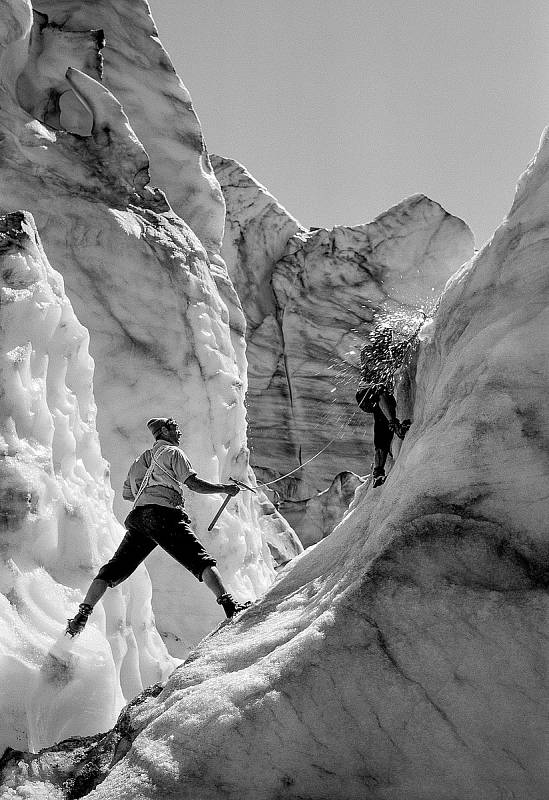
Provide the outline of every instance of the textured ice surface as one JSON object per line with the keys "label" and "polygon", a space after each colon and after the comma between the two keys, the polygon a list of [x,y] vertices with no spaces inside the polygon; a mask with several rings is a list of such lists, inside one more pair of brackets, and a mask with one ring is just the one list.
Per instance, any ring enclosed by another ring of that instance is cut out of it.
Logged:
{"label": "textured ice surface", "polygon": [[351,472],[344,472],[336,475],[329,488],[315,495],[310,500],[294,501],[288,501],[283,504],[284,515],[295,529],[299,531],[299,536],[305,547],[314,544],[330,534],[346,513],[356,490],[370,476],[360,477]]}
{"label": "textured ice surface", "polygon": [[[162,693],[126,710],[133,745],[92,795],[95,800],[159,798],[270,800],[274,798],[405,800],[546,800],[549,788],[547,765],[547,602],[548,362],[547,198],[549,194],[549,146],[544,135],[539,153],[521,180],[512,211],[488,246],[451,279],[419,353],[413,424],[386,484],[378,490],[361,487],[345,519],[329,537],[293,561],[260,603],[204,641],[170,679]],[[3,200],[33,205],[56,258],[62,260],[82,309],[91,319],[104,356],[103,390],[114,408],[148,410],[172,385],[159,379],[184,362],[188,384],[201,387],[187,430],[198,463],[212,478],[231,465],[233,439],[221,437],[241,412],[239,386],[228,392],[243,356],[235,352],[239,326],[215,291],[200,243],[129,168],[143,163],[140,145],[125,128],[124,118],[101,86],[74,73],[71,80],[103,122],[112,121],[116,159],[105,146],[105,124],[83,141],[54,132],[21,112],[8,88],[2,96],[0,147]],[[12,603],[3,606],[5,640],[24,644],[5,664],[6,674],[34,676],[56,639],[50,630],[61,627],[64,590],[48,576],[49,527],[37,563],[17,538],[32,586],[8,568],[1,575]],[[5,797],[59,798],[55,760],[50,750],[35,758],[13,759],[3,775]],[[248,568],[253,583],[257,561],[247,562],[247,512],[230,510],[215,537],[233,562],[239,591]],[[38,693],[18,685],[34,708],[35,732],[46,730],[51,711],[64,704],[62,676],[47,667],[40,671]],[[21,376],[9,385],[26,399],[15,406],[24,423],[41,431],[40,414],[25,414],[41,400],[24,344],[18,340],[9,350]],[[107,655],[94,637],[102,632],[99,624],[80,640],[80,665],[97,664]],[[196,351],[186,350],[179,361],[158,334],[179,313],[186,335],[177,339],[178,326],[168,327],[177,344],[201,342]],[[159,396],[151,399],[127,365],[134,358],[150,365]],[[78,739],[73,770],[94,774],[94,750]],[[132,421],[110,444],[120,450],[119,469],[139,423]],[[63,446],[59,474],[82,477],[69,446]],[[212,447],[202,448],[204,408],[209,408]],[[29,491],[15,493],[17,514],[29,514]],[[186,288],[176,298],[149,290],[157,285]],[[152,297],[163,311],[145,315],[142,297]],[[52,492],[47,457],[38,478]],[[107,690],[90,679],[83,684],[101,699]],[[30,475],[40,466],[33,438]],[[206,286],[214,305],[197,306]],[[16,632],[19,618],[35,636]],[[230,295],[220,264],[216,279]],[[93,703],[81,702],[85,714],[94,714]]]}
{"label": "textured ice surface", "polygon": [[76,318],[65,293],[62,277],[49,266],[30,213],[14,213],[0,217],[0,318],[2,337],[0,352],[0,510],[1,541],[0,586],[0,745],[36,749],[70,736],[90,734],[111,727],[121,707],[145,686],[165,678],[174,666],[157,631],[152,617],[150,580],[144,567],[100,607],[83,635],[74,641],[63,636],[67,618],[75,613],[82,591],[124,533],[112,511],[113,494],[95,426],[96,409],[92,393],[93,363],[88,352],[88,333]]}
{"label": "textured ice surface", "polygon": [[[187,96],[158,41],[145,3],[44,2],[40,2],[32,37],[43,47],[31,64],[17,62],[25,81],[15,80],[16,91],[4,86],[0,106],[0,203],[5,210],[28,209],[33,214],[48,256],[60,271],[79,320],[90,331],[90,351],[95,361],[94,392],[99,408],[97,422],[104,455],[110,461],[116,513],[122,522],[131,508],[119,494],[130,463],[152,442],[145,423],[150,416],[175,416],[185,433],[182,443],[200,477],[213,481],[250,480],[246,434],[244,321],[240,305],[221,259],[209,258],[204,246],[190,226],[170,208],[163,193],[148,186],[151,163],[158,163],[160,180],[169,172],[175,188],[187,197],[183,210],[192,219],[195,211],[209,230],[209,248],[223,223],[214,219],[220,207],[219,197],[211,203],[211,179],[197,163],[205,151]],[[224,497],[189,494],[187,503],[197,534],[216,558],[229,589],[242,599],[253,599],[268,587],[276,575],[270,549],[299,552],[302,548],[290,528],[267,502],[246,492],[231,502],[211,534],[206,529]],[[153,602],[157,623],[174,654],[185,654],[223,615],[209,591],[163,553],[155,552],[148,561],[154,588]],[[35,98],[49,97],[48,108],[55,110],[60,90],[74,99],[58,123],[79,122],[78,106],[87,113],[90,135],[76,135],[33,118],[27,109],[44,108]],[[73,68],[72,34],[82,43],[81,31],[102,26],[105,38],[103,83],[95,61],[91,69],[83,56]],[[146,151],[120,101],[107,87],[121,93],[147,143]],[[63,47],[53,48],[47,36],[60,35]],[[188,177],[180,183],[175,161]],[[186,158],[195,164],[187,173]]]}
{"label": "textured ice surface", "polygon": [[[219,252],[224,227],[224,204],[220,189],[210,164],[199,121],[193,108],[190,95],[175,71],[168,55],[161,45],[147,2],[143,0],[95,0],[91,3],[80,0],[35,0],[33,7],[47,16],[55,38],[56,53],[46,51],[43,55],[42,73],[57,74],[62,80],[67,66],[82,68],[73,58],[60,57],[58,41],[66,30],[65,38],[79,41],[76,32],[89,36],[89,31],[100,29],[104,36],[104,46],[101,50],[103,82],[119,101],[132,122],[132,126],[150,157],[152,182],[164,190],[172,207],[189,225],[211,255]],[[85,69],[93,77],[98,77]]]}
{"label": "textured ice surface", "polygon": [[309,543],[317,515],[307,513],[323,503],[316,493],[326,491],[338,473],[351,470],[359,475],[368,474],[372,457],[372,417],[357,410],[355,396],[359,373],[359,352],[371,329],[374,315],[381,310],[427,308],[433,304],[449,276],[473,254],[473,236],[464,222],[447,213],[440,205],[421,195],[411,196],[367,225],[306,231],[242,166],[231,160],[215,156],[212,160],[227,202],[227,222],[222,253],[242,302],[247,321],[248,393],[252,463],[260,480],[277,479],[320,453],[300,471],[273,485],[282,512]]}
{"label": "textured ice surface", "polygon": [[356,800],[501,800],[545,800],[549,789],[546,747],[547,736],[547,548],[549,412],[546,401],[549,386],[548,241],[543,211],[549,180],[547,143],[519,185],[518,202],[490,243],[449,281],[436,315],[432,339],[423,343],[418,360],[414,422],[387,482],[379,489],[359,488],[349,514],[330,536],[292,561],[264,599],[233,624],[207,639],[171,677],[161,695],[135,710],[133,729],[141,731],[129,753],[96,790],[93,800],[153,797],[267,799],[272,797]]}

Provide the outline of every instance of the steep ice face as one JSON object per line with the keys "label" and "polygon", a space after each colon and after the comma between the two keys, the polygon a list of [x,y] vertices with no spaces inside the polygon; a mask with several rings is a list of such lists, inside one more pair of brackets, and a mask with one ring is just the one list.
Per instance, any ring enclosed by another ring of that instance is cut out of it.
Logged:
{"label": "steep ice face", "polygon": [[234,283],[237,288],[246,315],[248,331],[248,342],[253,341],[253,334],[267,317],[276,316],[277,305],[271,282],[274,266],[283,256],[289,239],[297,233],[306,234],[306,229],[282,207],[266,188],[258,183],[242,165],[230,159],[213,155],[211,160],[225,197],[227,215],[222,254]]}
{"label": "steep ice face", "polygon": [[[122,520],[130,509],[118,494],[131,462],[152,442],[145,424],[150,416],[175,416],[184,432],[182,444],[199,476],[211,481],[250,480],[246,439],[244,318],[221,258],[212,261],[194,232],[170,207],[163,192],[149,187],[150,158],[120,103],[106,85],[90,75],[88,56],[71,67],[71,32],[103,26],[105,73],[135,109],[138,86],[152,86],[162,105],[170,95],[169,86],[177,80],[155,38],[146,3],[41,3],[33,34],[44,40],[16,83],[16,93],[3,89],[0,113],[0,203],[5,210],[29,209],[33,214],[46,250],[60,271],[78,317],[90,332],[90,350],[96,364],[94,387],[99,409],[98,427],[116,491],[115,509]],[[294,554],[302,549],[293,532],[267,501],[245,492],[231,502],[211,534],[206,530],[223,498],[188,493],[187,506],[199,537],[217,559],[229,589],[242,599],[254,598],[268,587],[276,575],[268,543],[275,540]],[[157,624],[177,654],[183,654],[221,619],[222,613],[207,590],[161,553],[154,553],[148,561],[155,589],[153,601]],[[73,97],[71,103],[59,101],[60,123],[89,124],[89,135],[79,135],[42,124],[19,105],[27,97],[29,110],[41,108],[47,88],[39,55],[46,53],[51,64],[51,97]],[[139,123],[154,140],[170,113],[176,115],[183,100],[173,87],[176,97],[148,127],[141,117]],[[54,61],[47,35],[63,32],[60,63]],[[193,191],[196,173],[185,190],[205,213],[199,198],[209,196],[209,188]],[[162,175],[177,172],[161,153],[157,157]],[[173,136],[186,140],[177,125]]]}
{"label": "steep ice face", "polygon": [[[136,739],[128,757],[121,760],[94,793],[94,800],[164,796],[210,798],[222,787],[223,797],[245,800],[290,797],[397,800],[450,798],[496,800],[504,796],[543,800],[549,788],[545,742],[547,738],[547,600],[548,432],[548,373],[549,299],[547,222],[539,224],[549,183],[546,143],[535,168],[520,184],[520,200],[487,247],[451,278],[419,355],[414,421],[388,480],[381,489],[360,488],[345,520],[327,538],[292,562],[264,598],[231,626],[204,641],[183,666],[176,670],[159,696],[129,711]],[[15,786],[28,774],[13,761],[8,773]]]}
{"label": "steep ice face", "polygon": [[0,696],[0,745],[35,750],[69,736],[90,734],[111,727],[121,706],[147,685],[166,678],[175,665],[156,630],[150,604],[151,586],[146,570],[142,567],[124,587],[116,589],[94,616],[84,636],[73,642],[64,638],[66,618],[74,615],[82,593],[103,560],[110,555],[124,532],[112,512],[113,494],[95,426],[96,409],[92,394],[93,364],[88,352],[88,332],[76,319],[60,275],[51,268],[41,245],[32,217],[23,211],[0,217],[0,318],[2,334],[0,369],[1,400],[0,407],[0,514],[2,559],[0,565],[0,672],[4,689]]}
{"label": "steep ice face", "polygon": [[[86,36],[91,40],[90,31],[99,29],[105,38],[101,52],[102,66],[100,78],[122,105],[138,138],[146,148],[151,164],[150,170],[153,184],[164,189],[173,210],[186,221],[211,256],[219,253],[224,227],[224,201],[210,163],[199,122],[192,105],[190,94],[175,71],[168,55],[160,43],[146,0],[96,0],[92,3],[75,0],[35,0],[33,7],[47,16],[49,37],[78,39]],[[61,59],[57,53],[57,58],[49,58],[47,67],[62,79],[68,66],[82,69],[96,79],[100,76],[81,65],[74,57]],[[41,69],[42,81],[46,78]]]}
{"label": "steep ice face", "polygon": [[338,472],[351,470],[361,476],[368,472],[372,454],[371,417],[358,411],[354,399],[358,379],[360,350],[369,333],[375,312],[431,306],[451,274],[473,254],[473,237],[466,224],[444,211],[438,204],[421,195],[408,198],[367,225],[306,231],[281,205],[236,162],[214,156],[212,161],[226,198],[227,222],[222,254],[240,296],[247,319],[248,399],[253,468],[263,481],[286,474],[325,448],[335,438],[328,448],[303,469],[273,486],[281,501],[280,509],[289,515],[300,534],[311,524],[305,518],[298,522],[296,501],[307,501],[328,488]]}

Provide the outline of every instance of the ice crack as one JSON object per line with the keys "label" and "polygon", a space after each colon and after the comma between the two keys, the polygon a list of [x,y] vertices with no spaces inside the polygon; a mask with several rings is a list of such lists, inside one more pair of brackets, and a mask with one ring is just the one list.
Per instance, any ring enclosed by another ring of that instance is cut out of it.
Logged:
{"label": "ice crack", "polygon": [[418,688],[425,699],[435,710],[450,730],[456,739],[468,750],[469,746],[459,733],[455,725],[444,710],[429,694],[423,685],[417,680],[409,675],[401,666],[391,651],[385,635],[375,620],[366,617],[366,621],[373,627],[376,632],[378,644],[389,662],[394,668],[405,680]]}

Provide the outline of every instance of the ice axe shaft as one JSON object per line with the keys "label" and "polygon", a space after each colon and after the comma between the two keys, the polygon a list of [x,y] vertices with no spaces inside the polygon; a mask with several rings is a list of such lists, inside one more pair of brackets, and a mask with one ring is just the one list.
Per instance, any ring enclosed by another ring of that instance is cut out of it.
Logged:
{"label": "ice axe shaft", "polygon": [[[234,495],[227,495],[227,496],[220,507],[215,516],[208,527],[208,531],[212,530],[215,524],[233,496]],[[238,486],[242,488],[246,489],[254,493],[256,493],[255,489],[231,477],[230,480]]]}
{"label": "ice axe shaft", "polygon": [[227,495],[219,509],[209,525],[207,530],[210,531],[212,530],[215,524],[226,507],[231,499],[232,499],[232,495]]}

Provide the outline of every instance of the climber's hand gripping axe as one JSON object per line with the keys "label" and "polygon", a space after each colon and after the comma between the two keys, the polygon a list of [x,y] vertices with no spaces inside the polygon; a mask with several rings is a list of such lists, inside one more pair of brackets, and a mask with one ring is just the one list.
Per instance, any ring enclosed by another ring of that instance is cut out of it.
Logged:
{"label": "climber's hand gripping axe", "polygon": [[[211,531],[222,513],[228,504],[231,499],[232,499],[233,495],[227,495],[219,509],[209,525],[207,530]],[[256,493],[255,489],[231,477],[228,479],[235,484],[240,487],[248,490],[254,493]]]}

